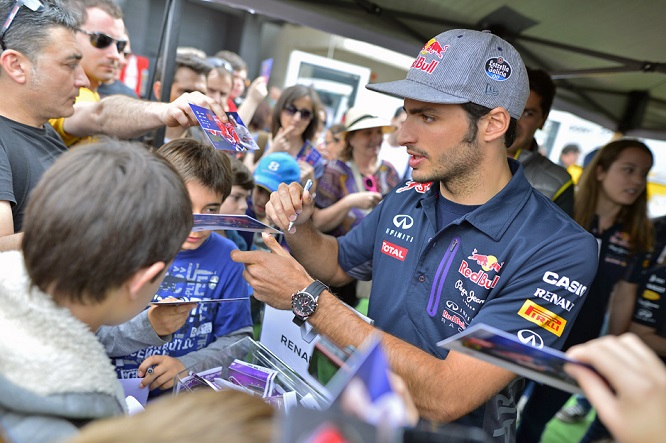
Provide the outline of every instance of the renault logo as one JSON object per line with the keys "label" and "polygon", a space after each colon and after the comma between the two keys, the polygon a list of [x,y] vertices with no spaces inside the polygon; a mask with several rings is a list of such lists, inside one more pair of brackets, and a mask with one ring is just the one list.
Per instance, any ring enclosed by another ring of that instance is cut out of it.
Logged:
{"label": "renault logo", "polygon": [[406,229],[410,229],[413,225],[414,222],[412,217],[408,215],[400,214],[401,215],[396,215],[393,219],[393,221],[394,225],[398,228]]}
{"label": "renault logo", "polygon": [[532,331],[523,329],[523,330],[518,331],[517,336],[521,343],[526,344],[538,349],[542,349],[544,344],[542,339],[539,335]]}

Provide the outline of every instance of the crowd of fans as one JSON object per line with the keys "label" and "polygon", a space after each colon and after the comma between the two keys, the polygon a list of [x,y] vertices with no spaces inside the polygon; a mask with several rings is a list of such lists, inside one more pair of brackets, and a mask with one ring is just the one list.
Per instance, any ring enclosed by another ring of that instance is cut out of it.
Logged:
{"label": "crowd of fans", "polygon": [[[6,17],[2,31],[0,126],[0,287],[0,336],[0,436],[9,441],[216,441],[220,434],[235,441],[268,441],[278,432],[274,410],[264,402],[239,392],[197,393],[156,400],[172,390],[179,374],[223,366],[222,351],[245,337],[258,337],[264,304],[294,311],[296,324],[306,321],[342,347],[358,345],[379,330],[396,388],[409,408],[409,422],[455,423],[484,430],[492,441],[534,442],[571,395],[547,386],[525,382],[510,371],[437,346],[437,342],[482,321],[512,333],[527,331],[591,366],[566,366],[598,413],[584,442],[615,436],[621,442],[654,441],[662,436],[666,382],[663,260],[666,234],[665,223],[648,219],[646,180],[654,161],[650,148],[639,140],[620,138],[601,147],[585,168],[575,169],[580,147],[566,147],[558,165],[540,154],[534,135],[547,119],[557,89],[545,70],[526,68],[515,48],[486,31],[452,30],[436,36],[420,51],[405,80],[368,87],[405,100],[389,121],[359,102],[335,122],[311,85],[287,85],[270,101],[266,77],[248,80],[248,67],[239,55],[225,49],[210,55],[196,48],[178,48],[170,94],[157,82],[151,87],[155,97],[169,96],[168,102],[142,100],[117,79],[131,51],[121,9],[111,0],[0,0],[0,17]],[[224,123],[235,113],[246,123],[259,149],[243,151],[219,151],[197,124],[190,103],[208,108]],[[201,231],[193,228],[193,214],[247,215],[282,232],[278,236],[242,231]],[[130,417],[118,379],[139,378],[151,401],[146,411]],[[155,150],[140,142],[148,131],[166,126],[165,143]],[[350,310],[369,296],[368,312],[376,328]],[[522,394],[527,400],[518,415],[517,402]],[[187,298],[188,304],[158,303]],[[213,299],[230,303],[197,303]]]}

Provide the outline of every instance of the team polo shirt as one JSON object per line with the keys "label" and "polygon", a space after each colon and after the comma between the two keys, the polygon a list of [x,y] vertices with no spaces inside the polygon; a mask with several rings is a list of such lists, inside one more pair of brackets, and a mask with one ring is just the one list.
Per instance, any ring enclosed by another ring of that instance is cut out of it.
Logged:
{"label": "team polo shirt", "polygon": [[[365,280],[373,278],[368,314],[379,328],[440,358],[445,358],[449,351],[435,346],[437,342],[454,335],[477,323],[484,323],[517,335],[522,341],[560,349],[584,300],[587,289],[595,276],[598,252],[596,240],[542,194],[532,188],[525,177],[522,167],[514,159],[508,159],[513,176],[507,185],[488,202],[448,223],[437,231],[437,201],[439,197],[439,185],[406,181],[396,186],[358,226],[345,236],[339,238],[339,261],[343,269],[354,278]],[[460,419],[458,423],[482,428],[499,441],[515,437],[515,391],[517,387],[512,384],[480,408]]]}

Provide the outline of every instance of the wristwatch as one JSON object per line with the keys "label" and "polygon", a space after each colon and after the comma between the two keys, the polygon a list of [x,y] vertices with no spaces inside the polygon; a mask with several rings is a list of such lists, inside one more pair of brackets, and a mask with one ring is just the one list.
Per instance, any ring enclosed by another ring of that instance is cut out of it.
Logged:
{"label": "wristwatch", "polygon": [[318,299],[320,295],[324,290],[328,290],[328,287],[319,280],[315,280],[307,287],[293,294],[291,303],[293,312],[295,315],[293,321],[296,325],[300,326],[311,316],[315,313],[318,305]]}

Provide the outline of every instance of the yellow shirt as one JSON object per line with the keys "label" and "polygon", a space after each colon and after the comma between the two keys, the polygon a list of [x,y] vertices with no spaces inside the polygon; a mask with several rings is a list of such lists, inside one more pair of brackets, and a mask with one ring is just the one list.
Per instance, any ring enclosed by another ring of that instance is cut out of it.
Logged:
{"label": "yellow shirt", "polygon": [[573,183],[577,184],[580,177],[583,171],[582,167],[576,164],[572,164],[567,168],[567,172],[571,175]]}
{"label": "yellow shirt", "polygon": [[[51,119],[48,121],[60,135],[66,146],[70,147],[78,143],[85,142],[90,142],[94,139],[91,137],[79,137],[68,134],[64,129],[64,124],[65,118]],[[76,102],[97,102],[102,100],[97,92],[84,87],[79,88],[79,94],[77,97]]]}

